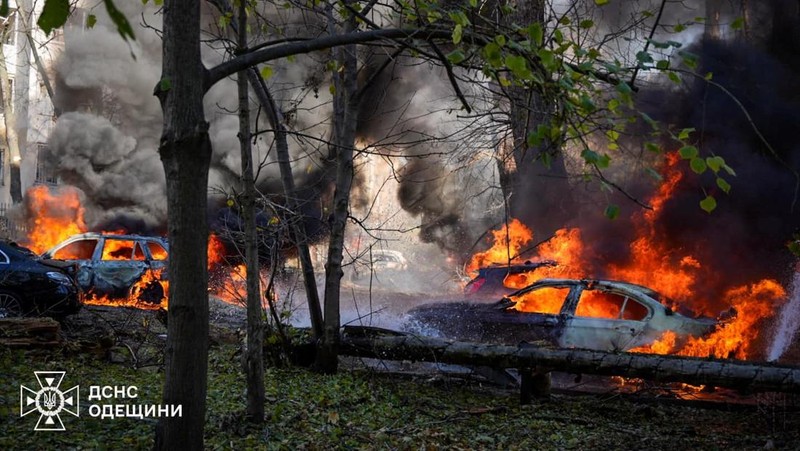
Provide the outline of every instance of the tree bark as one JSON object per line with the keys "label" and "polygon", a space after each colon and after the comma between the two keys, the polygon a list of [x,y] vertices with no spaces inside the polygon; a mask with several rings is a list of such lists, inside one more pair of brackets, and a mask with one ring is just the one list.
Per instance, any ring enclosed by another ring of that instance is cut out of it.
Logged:
{"label": "tree bark", "polygon": [[[264,420],[265,387],[264,382],[263,334],[262,310],[260,288],[260,273],[258,253],[258,240],[255,215],[256,205],[256,194],[251,141],[248,81],[248,69],[238,73],[239,117],[239,136],[241,153],[242,185],[243,193],[240,200],[241,214],[244,226],[245,258],[246,262],[247,348],[245,356],[247,395],[246,413],[249,420],[261,424]],[[244,52],[247,48],[247,14],[245,2],[240,2],[238,14],[238,43],[239,51]]]}
{"label": "tree bark", "polygon": [[[511,217],[518,218],[533,230],[536,236],[547,237],[566,225],[574,211],[572,207],[570,187],[568,183],[565,163],[559,140],[545,139],[537,146],[529,146],[527,137],[541,125],[558,127],[553,123],[555,107],[542,86],[518,87],[508,87],[510,106],[510,117],[513,142],[512,154],[515,168],[503,178],[510,186],[503,189],[504,193],[509,191],[508,203]],[[524,24],[539,23],[545,28],[545,0],[513,0],[509,2],[516,7],[515,14],[504,19],[508,22],[519,22]],[[543,73],[542,78],[546,80],[550,77]],[[549,158],[549,167],[543,163]]]}
{"label": "tree bark", "polygon": [[155,448],[161,450],[202,450],[205,419],[208,355],[208,330],[207,255],[208,229],[207,216],[208,176],[211,154],[211,146],[203,106],[205,69],[202,64],[200,50],[200,3],[193,0],[166,0],[164,4],[162,78],[155,91],[162,105],[164,121],[159,151],[167,179],[168,237],[170,241],[168,335],[165,353],[166,367],[162,403],[182,406],[182,417],[161,418],[156,429]]}
{"label": "tree bark", "polygon": [[434,338],[414,336],[385,336],[371,337],[358,333],[349,336],[346,330],[340,344],[341,352],[348,355],[393,360],[405,360],[489,366],[495,368],[534,368],[575,373],[632,377],[668,382],[681,382],[698,385],[707,385],[755,391],[775,391],[800,393],[800,367],[781,367],[748,362],[690,357],[627,353],[614,353],[598,351],[539,347],[531,345],[513,346],[458,342]]}
{"label": "tree bark", "polygon": [[[315,369],[324,373],[335,373],[338,368],[338,350],[340,319],[340,287],[343,274],[342,265],[346,223],[349,215],[349,200],[353,176],[353,150],[358,120],[357,89],[357,49],[355,43],[334,49],[335,59],[341,69],[333,72],[334,95],[333,106],[333,141],[330,152],[335,156],[336,170],[336,182],[330,224],[328,255],[326,263],[324,310],[324,333],[315,364]],[[347,12],[343,29],[344,34],[352,32],[356,29],[355,17]],[[329,27],[334,34],[333,14],[329,12]],[[345,4],[350,4],[351,0],[345,0]]]}
{"label": "tree bark", "polygon": [[[0,164],[8,164],[9,168],[9,185],[12,202],[17,203],[21,202],[21,190],[20,167],[21,156],[20,151],[20,144],[17,131],[17,127],[16,112],[13,106],[14,93],[12,92],[12,88],[7,68],[5,55],[1,44],[0,47],[0,100],[3,106],[3,116],[5,131],[4,141],[8,150],[8,154],[3,156],[6,161],[1,162]],[[5,32],[0,39],[5,40]]]}

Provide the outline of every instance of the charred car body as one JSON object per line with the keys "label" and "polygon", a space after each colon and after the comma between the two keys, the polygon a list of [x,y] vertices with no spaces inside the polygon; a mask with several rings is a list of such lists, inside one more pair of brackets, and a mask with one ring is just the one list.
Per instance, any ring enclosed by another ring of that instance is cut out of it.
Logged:
{"label": "charred car body", "polygon": [[[88,293],[95,293],[112,297],[134,297],[141,301],[152,303],[160,303],[165,294],[160,280],[167,280],[166,270],[168,255],[168,244],[161,238],[136,235],[85,233],[73,236],[44,253],[42,257],[60,260],[76,264],[77,268],[76,281]],[[132,288],[149,271],[154,271],[158,276],[144,287],[138,287],[134,294]]]}
{"label": "charred car body", "polygon": [[[557,262],[550,260],[537,261],[539,262],[526,261],[525,263],[516,265],[508,265],[488,266],[480,268],[477,275],[471,280],[467,284],[464,288],[465,294],[472,296],[495,297],[499,297],[516,291],[521,285],[515,283],[520,280],[524,280],[526,276],[534,273],[538,268],[557,266]],[[514,284],[517,288],[513,288]]]}
{"label": "charred car body", "polygon": [[0,318],[23,316],[50,316],[59,317],[78,311],[82,304],[82,292],[73,278],[75,266],[61,262],[38,258],[33,252],[12,242],[0,241]]}
{"label": "charred car body", "polygon": [[679,342],[691,336],[698,337],[713,331],[718,323],[715,319],[702,317],[694,318],[677,313],[660,302],[664,298],[651,289],[630,283],[600,280],[542,279],[494,303],[456,302],[422,305],[409,312],[410,316],[424,328],[433,328],[447,338],[469,341],[492,342],[512,345],[543,340],[560,347],[612,351],[622,351],[654,343],[667,331],[675,332]]}

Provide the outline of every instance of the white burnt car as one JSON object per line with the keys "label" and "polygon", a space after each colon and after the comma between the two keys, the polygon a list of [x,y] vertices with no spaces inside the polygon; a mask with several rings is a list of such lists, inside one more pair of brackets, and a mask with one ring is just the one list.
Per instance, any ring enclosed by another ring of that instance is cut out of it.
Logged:
{"label": "white burnt car", "polygon": [[560,347],[610,351],[623,351],[650,344],[661,338],[666,331],[675,332],[678,344],[691,336],[700,337],[716,329],[718,319],[683,315],[662,304],[664,297],[649,288],[629,283],[603,280],[542,279],[506,296],[497,303],[484,303],[472,301],[427,304],[411,310],[408,315],[424,330],[432,328],[445,337],[458,340],[501,343],[510,345],[543,340]]}
{"label": "white burnt car", "polygon": [[[78,283],[89,295],[94,293],[117,298],[130,298],[156,304],[160,303],[165,294],[163,286],[159,280],[166,280],[166,269],[168,257],[168,245],[165,240],[157,237],[118,234],[84,233],[71,237],[42,254],[43,258],[74,262],[78,267],[76,278]],[[156,279],[134,289],[134,286],[149,272],[156,275]]]}

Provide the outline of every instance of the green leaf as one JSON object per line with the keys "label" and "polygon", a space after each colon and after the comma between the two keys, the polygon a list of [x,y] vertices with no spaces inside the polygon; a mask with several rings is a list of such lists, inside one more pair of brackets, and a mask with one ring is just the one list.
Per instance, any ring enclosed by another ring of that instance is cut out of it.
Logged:
{"label": "green leaf", "polygon": [[448,54],[447,57],[448,61],[452,64],[458,64],[465,60],[465,56],[461,50],[457,49]]}
{"label": "green leaf", "polygon": [[329,91],[331,95],[335,95],[336,93],[336,88],[334,84],[332,82],[329,86]]}
{"label": "green leaf", "polygon": [[617,131],[612,129],[611,130],[607,130],[605,134],[609,140],[613,142],[618,140],[621,134]]}
{"label": "green leaf", "polygon": [[542,152],[540,155],[542,163],[545,167],[549,169],[551,168],[552,160],[552,155],[548,152]]}
{"label": "green leaf", "polygon": [[162,78],[159,83],[159,90],[163,92],[169,91],[171,89],[172,85],[171,80],[168,78]]}
{"label": "green leaf", "polygon": [[535,22],[528,27],[528,34],[530,39],[537,47],[541,47],[543,42],[543,30],[541,25],[539,22]]}
{"label": "green leaf", "polygon": [[678,24],[673,27],[674,32],[679,33],[683,31],[687,28],[686,25],[682,24]]}
{"label": "green leaf", "polygon": [[705,160],[699,157],[695,157],[690,160],[690,167],[695,173],[700,174],[704,173],[706,171],[707,167]]}
{"label": "green leaf", "polygon": [[9,4],[8,0],[2,0],[0,3],[0,16],[7,17],[9,14]]}
{"label": "green leaf", "polygon": [[667,73],[668,78],[674,83],[676,84],[680,84],[681,82],[681,80],[677,73],[671,71]]}
{"label": "green leaf", "polygon": [[621,93],[624,94],[630,94],[633,92],[632,91],[629,85],[624,81],[620,81],[616,86],[616,90]]}
{"label": "green leaf", "polygon": [[483,55],[486,60],[492,67],[496,68],[501,66],[503,61],[502,56],[501,48],[494,42],[489,42],[484,47],[482,51]]}
{"label": "green leaf", "polygon": [[712,157],[707,157],[706,162],[709,168],[715,173],[719,171],[725,163],[724,158],[717,156]]}
{"label": "green leaf", "polygon": [[736,30],[741,30],[745,27],[745,22],[744,17],[738,17],[730,25],[731,29]]}
{"label": "green leaf", "polygon": [[502,34],[495,36],[494,41],[501,47],[505,46],[506,42],[506,37],[503,35]]}
{"label": "green leaf", "polygon": [[797,256],[800,256],[800,240],[796,240],[788,243],[787,246],[790,252]]}
{"label": "green leaf", "polygon": [[[135,36],[131,26],[124,14],[117,9],[112,0],[103,0],[108,14],[112,21],[116,26],[119,34],[126,42],[128,39],[135,40]],[[48,2],[54,0],[47,0]]]}
{"label": "green leaf", "polygon": [[692,133],[697,130],[694,128],[684,128],[679,132],[678,136],[678,140],[682,140],[681,141],[685,140],[689,138],[691,133]]}
{"label": "green leaf", "polygon": [[704,78],[706,81],[710,81],[712,79],[713,75],[713,73],[708,71],[704,77]]}
{"label": "green leaf", "polygon": [[636,53],[636,57],[639,62],[644,64],[648,63],[652,63],[654,61],[652,57],[649,52],[644,51],[640,51]]}
{"label": "green leaf", "polygon": [[611,158],[606,154],[602,154],[604,155],[601,155],[596,164],[597,164],[598,168],[603,169],[608,168],[610,164]]}
{"label": "green leaf", "polygon": [[732,176],[736,176],[736,172],[731,167],[726,164],[723,164],[722,168],[730,175]]}
{"label": "green leaf", "polygon": [[515,77],[524,80],[528,80],[532,75],[531,71],[528,68],[527,63],[524,57],[515,55],[510,55],[505,58],[505,64],[508,69],[511,70]]}
{"label": "green leaf", "polygon": [[462,25],[458,24],[454,27],[454,29],[452,33],[452,41],[454,44],[458,44],[461,42],[463,30]]}
{"label": "green leaf", "polygon": [[551,71],[555,70],[557,65],[556,60],[555,54],[551,51],[543,48],[544,49],[540,49],[538,53],[543,65],[545,66],[545,68]]}
{"label": "green leaf", "polygon": [[476,8],[478,4],[477,1],[478,0],[469,0],[469,4],[472,8]]}
{"label": "green leaf", "polygon": [[[70,7],[69,0],[45,0],[42,12],[37,21],[37,24],[48,36],[51,31],[64,25],[69,15]],[[7,10],[7,2],[6,4],[6,12]]]}
{"label": "green leaf", "polygon": [[86,20],[86,26],[89,30],[90,29],[94,27],[97,21],[96,15],[92,14],[88,14]]}
{"label": "green leaf", "polygon": [[265,66],[261,68],[260,73],[261,77],[265,80],[269,79],[272,75],[273,75],[274,71],[272,67],[268,65],[265,65]]}
{"label": "green leaf", "polygon": [[727,194],[729,194],[729,192],[731,188],[731,186],[727,181],[720,177],[717,177],[716,182],[717,185],[721,190]]}
{"label": "green leaf", "polygon": [[594,23],[592,20],[586,19],[584,20],[583,20],[579,23],[579,27],[583,29],[588,29],[593,27]]}
{"label": "green leaf", "polygon": [[597,164],[600,159],[600,155],[594,151],[590,149],[586,148],[581,152],[581,156],[587,164]]}
{"label": "green leaf", "polygon": [[696,158],[699,152],[698,149],[694,146],[688,145],[690,146],[685,146],[680,149],[679,148],[679,153],[682,159],[691,159]]}
{"label": "green leaf", "polygon": [[466,15],[463,11],[459,10],[457,11],[449,13],[449,16],[453,22],[464,27],[469,26],[470,22]]}
{"label": "green leaf", "polygon": [[617,205],[613,204],[609,204],[604,210],[604,214],[608,219],[612,220],[616,219],[619,215],[620,211],[620,207]]}
{"label": "green leaf", "polygon": [[646,173],[655,180],[659,182],[663,180],[663,177],[654,169],[649,167],[645,169]]}
{"label": "green leaf", "polygon": [[700,202],[700,208],[709,213],[716,209],[717,205],[715,198],[709,195],[707,197]]}
{"label": "green leaf", "polygon": [[655,143],[651,142],[646,142],[645,145],[645,149],[651,152],[656,153],[660,153],[661,149],[659,145]]}
{"label": "green leaf", "polygon": [[616,113],[620,105],[620,101],[615,98],[612,98],[608,103],[608,109],[613,112]]}
{"label": "green leaf", "polygon": [[595,4],[598,6],[603,6],[609,3],[609,0],[595,0]]}
{"label": "green leaf", "polygon": [[660,70],[666,70],[668,69],[670,64],[669,60],[659,60],[656,64],[656,68]]}

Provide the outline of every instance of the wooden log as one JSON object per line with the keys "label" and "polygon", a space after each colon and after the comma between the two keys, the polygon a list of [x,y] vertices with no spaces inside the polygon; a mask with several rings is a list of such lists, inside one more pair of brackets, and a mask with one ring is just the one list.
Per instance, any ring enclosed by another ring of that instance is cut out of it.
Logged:
{"label": "wooden log", "polygon": [[576,349],[564,349],[530,345],[513,346],[450,341],[437,338],[413,336],[397,336],[359,333],[349,334],[346,328],[340,344],[340,354],[394,360],[424,361],[468,365],[482,365],[497,368],[541,368],[572,373],[631,377],[668,382],[675,382],[733,388],[752,392],[769,391],[800,393],[800,368],[732,360],[631,353],[616,353]]}
{"label": "wooden log", "polygon": [[11,347],[27,347],[50,346],[61,344],[60,324],[52,318],[43,317],[39,318],[10,318],[0,319],[0,345]]}

